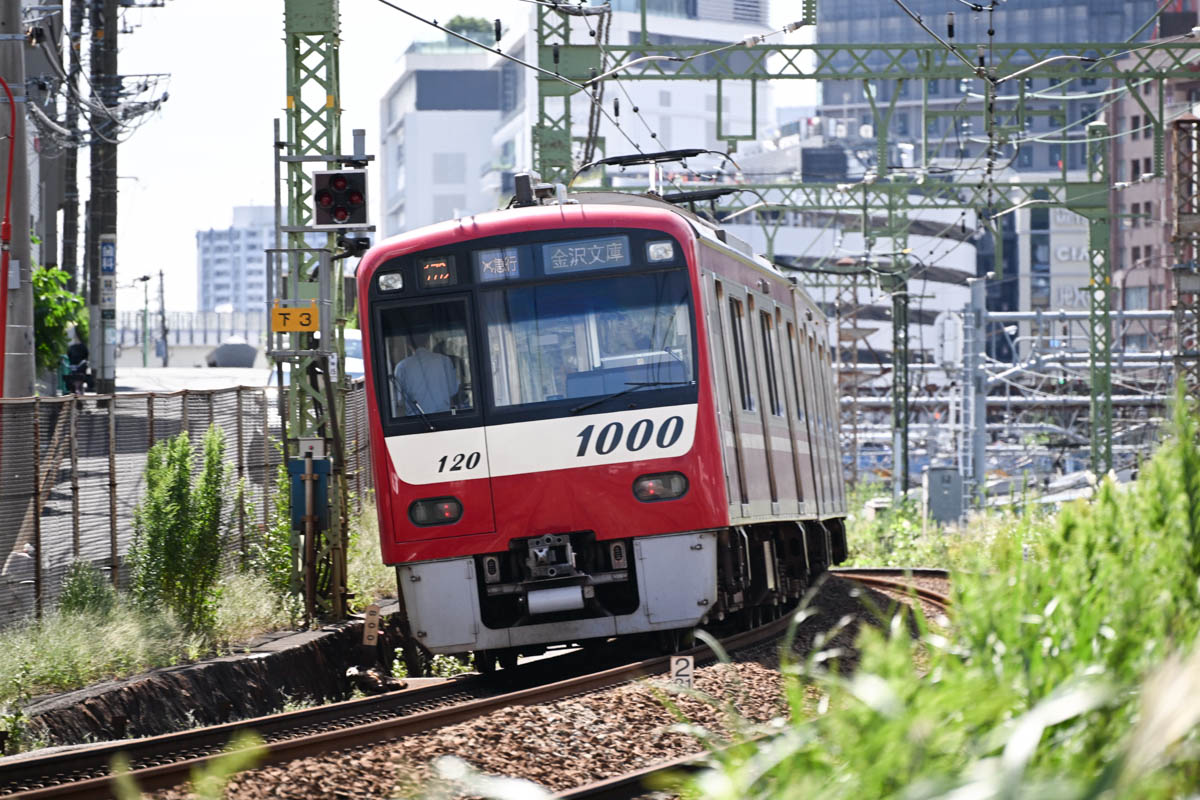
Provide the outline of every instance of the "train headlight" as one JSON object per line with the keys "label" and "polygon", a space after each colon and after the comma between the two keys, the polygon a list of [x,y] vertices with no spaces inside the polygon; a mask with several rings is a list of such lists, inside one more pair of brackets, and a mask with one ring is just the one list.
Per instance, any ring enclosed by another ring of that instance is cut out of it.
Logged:
{"label": "train headlight", "polygon": [[402,273],[396,272],[380,274],[377,279],[377,284],[380,291],[397,291],[403,289],[403,277]]}
{"label": "train headlight", "polygon": [[418,526],[427,526],[451,524],[456,522],[462,517],[463,507],[459,500],[451,496],[418,500],[412,503],[409,508],[409,519]]}
{"label": "train headlight", "polygon": [[661,241],[659,242],[652,242],[647,245],[647,257],[650,262],[660,262],[669,261],[674,258],[674,246],[672,241]]}
{"label": "train headlight", "polygon": [[677,499],[686,493],[689,485],[687,479],[683,474],[676,472],[668,472],[641,476],[634,481],[633,492],[639,501],[648,502]]}

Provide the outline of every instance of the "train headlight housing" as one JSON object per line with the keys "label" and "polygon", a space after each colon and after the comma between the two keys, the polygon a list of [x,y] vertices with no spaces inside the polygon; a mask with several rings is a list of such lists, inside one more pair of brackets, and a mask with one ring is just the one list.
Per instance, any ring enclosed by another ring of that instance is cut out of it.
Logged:
{"label": "train headlight housing", "polygon": [[440,497],[414,501],[409,508],[409,519],[418,526],[428,526],[452,524],[456,522],[461,518],[463,511],[462,503],[457,499],[452,497]]}
{"label": "train headlight housing", "polygon": [[639,476],[633,484],[633,493],[638,500],[644,502],[653,502],[676,499],[682,496],[687,492],[689,484],[687,479],[681,472],[669,472]]}
{"label": "train headlight housing", "polygon": [[377,284],[380,291],[390,292],[391,291],[398,291],[403,289],[403,275],[399,272],[388,273],[380,274],[377,279]]}
{"label": "train headlight housing", "polygon": [[659,242],[650,242],[647,246],[647,257],[650,262],[662,262],[674,259],[674,244],[670,241],[661,241]]}

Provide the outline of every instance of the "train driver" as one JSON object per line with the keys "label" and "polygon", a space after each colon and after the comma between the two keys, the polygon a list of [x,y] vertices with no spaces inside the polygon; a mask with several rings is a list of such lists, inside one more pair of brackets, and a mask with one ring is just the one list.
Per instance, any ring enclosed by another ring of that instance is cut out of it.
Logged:
{"label": "train driver", "polygon": [[427,414],[451,410],[452,399],[459,389],[458,374],[452,359],[431,349],[431,334],[427,331],[414,331],[409,336],[412,352],[397,365],[394,372],[395,384],[403,400],[406,415]]}

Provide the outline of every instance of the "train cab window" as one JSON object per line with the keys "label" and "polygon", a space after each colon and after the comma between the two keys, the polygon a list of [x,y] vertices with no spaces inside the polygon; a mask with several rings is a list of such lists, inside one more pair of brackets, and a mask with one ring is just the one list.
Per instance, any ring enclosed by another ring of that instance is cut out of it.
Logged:
{"label": "train cab window", "polygon": [[499,288],[480,294],[491,378],[492,404],[498,408],[572,399],[594,398],[621,393],[627,401],[635,391],[694,385],[695,375],[688,276],[684,269]]}
{"label": "train cab window", "polygon": [[778,374],[774,340],[773,335],[774,327],[770,312],[763,310],[760,314],[761,334],[764,347],[765,374],[769,403],[769,409],[772,415],[783,416],[784,411],[778,384]]}
{"label": "train cab window", "polygon": [[466,300],[457,299],[383,309],[378,317],[385,373],[389,387],[390,412],[393,418],[422,417],[427,421],[440,415],[455,415],[474,410],[475,403],[472,385]]}
{"label": "train cab window", "polygon": [[740,299],[729,297],[731,329],[733,344],[742,410],[752,411],[756,408],[751,384],[745,347],[745,338],[743,326],[743,305]]}

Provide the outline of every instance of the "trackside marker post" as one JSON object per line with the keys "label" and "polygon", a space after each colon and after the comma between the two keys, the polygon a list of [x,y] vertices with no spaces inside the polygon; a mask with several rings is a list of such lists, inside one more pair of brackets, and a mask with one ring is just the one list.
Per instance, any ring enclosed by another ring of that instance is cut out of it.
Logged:
{"label": "trackside marker post", "polygon": [[367,607],[364,613],[364,620],[362,644],[368,647],[375,647],[377,643],[379,631],[380,611],[380,606],[376,604],[372,604]]}
{"label": "trackside marker post", "polygon": [[669,671],[669,680],[678,687],[689,689],[693,688],[694,663],[694,656],[677,656],[671,656]]}

